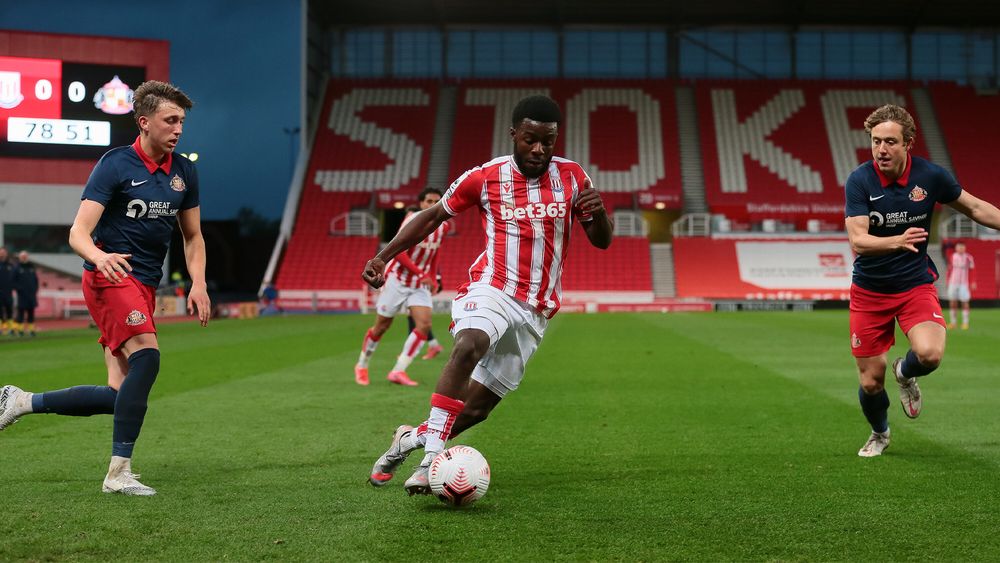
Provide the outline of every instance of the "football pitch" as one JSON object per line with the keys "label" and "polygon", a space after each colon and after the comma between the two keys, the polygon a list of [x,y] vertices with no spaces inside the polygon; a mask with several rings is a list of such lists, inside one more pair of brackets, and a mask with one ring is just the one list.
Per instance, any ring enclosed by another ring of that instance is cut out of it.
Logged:
{"label": "football pitch", "polygon": [[[369,316],[305,316],[214,322],[205,330],[192,323],[161,326],[162,365],[133,465],[158,496],[134,499],[99,492],[110,452],[111,416],[76,418],[32,414],[0,434],[0,560],[137,561],[308,560],[312,561],[779,560],[1000,560],[1000,380],[1000,311],[974,310],[972,331],[950,331],[945,361],[938,371],[921,381],[925,409],[917,421],[903,417],[895,387],[890,385],[892,445],[879,459],[856,456],[870,432],[857,404],[857,380],[849,350],[847,312],[559,315],[553,320],[519,390],[506,398],[489,420],[456,439],[482,451],[493,468],[489,493],[467,509],[450,509],[432,497],[408,497],[401,488],[420,452],[381,490],[365,482],[373,462],[387,447],[395,426],[425,419],[433,384],[446,358],[415,362],[409,373],[422,384],[411,389],[384,381],[404,338],[405,322],[399,319],[374,354],[369,388],[354,384],[352,370]],[[0,381],[36,391],[106,381],[94,330],[46,332],[33,341],[0,341]],[[450,351],[446,317],[435,317],[435,330]]]}

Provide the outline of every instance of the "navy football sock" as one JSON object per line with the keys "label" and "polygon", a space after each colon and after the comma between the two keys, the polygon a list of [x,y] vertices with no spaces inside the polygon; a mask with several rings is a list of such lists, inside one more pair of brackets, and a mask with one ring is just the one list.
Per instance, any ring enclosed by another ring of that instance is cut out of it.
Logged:
{"label": "navy football sock", "polygon": [[117,391],[107,386],[94,386],[78,386],[70,388],[42,393],[35,393],[32,397],[32,412],[37,413],[46,413],[71,416],[90,416],[98,414],[113,414],[117,395]]}
{"label": "navy football sock", "polygon": [[927,367],[920,363],[915,353],[909,349],[901,365],[901,372],[905,378],[911,378],[924,376],[934,371],[937,367]]}
{"label": "navy football sock", "polygon": [[888,409],[890,402],[888,395],[884,389],[880,393],[873,395],[867,395],[859,385],[859,400],[864,414],[871,426],[873,431],[882,433],[888,431]]}
{"label": "navy football sock", "polygon": [[160,362],[160,353],[158,349],[146,348],[133,353],[128,357],[129,372],[118,393],[114,411],[113,440],[112,455],[130,458],[135,442],[139,435],[146,411],[149,393],[158,373]]}

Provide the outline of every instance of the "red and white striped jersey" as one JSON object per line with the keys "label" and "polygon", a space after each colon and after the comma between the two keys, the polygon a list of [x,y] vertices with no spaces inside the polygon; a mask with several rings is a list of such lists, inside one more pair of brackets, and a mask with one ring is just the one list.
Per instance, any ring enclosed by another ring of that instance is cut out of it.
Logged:
{"label": "red and white striped jersey", "polygon": [[[390,262],[386,269],[386,277],[395,276],[404,287],[418,288],[420,278],[424,275],[436,276],[438,252],[445,236],[451,230],[451,221],[445,221],[437,229],[422,241],[407,251],[409,258],[419,270],[421,274],[415,274],[400,262],[398,257]],[[406,224],[416,216],[417,212],[412,212],[406,216],[401,226]]]}
{"label": "red and white striped jersey", "polygon": [[951,286],[964,286],[969,284],[969,278],[970,270],[974,268],[974,261],[971,254],[967,252],[962,253],[954,252],[951,257],[947,283]]}
{"label": "red and white striped jersey", "polygon": [[569,241],[574,219],[589,221],[592,217],[577,213],[576,203],[587,176],[579,164],[561,157],[553,157],[546,173],[535,179],[526,178],[521,173],[511,155],[497,158],[466,172],[452,184],[441,200],[444,210],[453,215],[478,205],[486,235],[486,248],[470,268],[470,281],[459,289],[460,296],[470,284],[487,284],[532,307],[550,319],[559,310],[561,299],[561,275],[568,252]]}

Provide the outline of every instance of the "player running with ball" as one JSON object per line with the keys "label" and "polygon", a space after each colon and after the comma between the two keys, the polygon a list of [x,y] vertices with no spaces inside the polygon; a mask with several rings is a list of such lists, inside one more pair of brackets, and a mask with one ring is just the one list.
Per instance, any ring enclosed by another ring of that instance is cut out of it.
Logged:
{"label": "player running with ball", "polygon": [[369,479],[374,486],[384,486],[411,452],[423,446],[426,455],[403,487],[411,494],[429,494],[428,466],[449,438],[484,420],[506,395],[518,387],[527,363],[543,337],[547,323],[560,307],[561,275],[574,222],[579,219],[591,244],[604,250],[611,244],[613,228],[601,198],[579,164],[552,155],[562,118],[558,105],[546,96],[532,96],[521,100],[513,110],[510,132],[514,154],[495,159],[468,171],[452,184],[439,203],[420,213],[403,227],[393,240],[365,266],[362,278],[376,289],[384,283],[385,263],[423,239],[449,218],[471,208],[478,208],[487,237],[486,248],[470,269],[470,281],[460,288],[452,307],[454,348],[431,397],[429,418],[416,428],[406,425],[397,428],[390,449],[375,462]]}

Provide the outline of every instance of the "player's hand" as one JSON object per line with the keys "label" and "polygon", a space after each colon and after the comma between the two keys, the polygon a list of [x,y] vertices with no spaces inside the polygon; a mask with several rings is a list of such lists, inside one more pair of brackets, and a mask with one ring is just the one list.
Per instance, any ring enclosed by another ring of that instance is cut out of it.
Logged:
{"label": "player's hand", "polygon": [[439,294],[443,289],[443,281],[442,276],[438,275],[435,281],[436,282],[434,287],[432,290],[432,294],[435,295]]}
{"label": "player's hand", "polygon": [[193,284],[188,296],[187,305],[187,310],[190,315],[197,313],[201,326],[205,327],[208,323],[211,315],[211,306],[210,299],[207,293],[207,286],[203,283],[198,284]]}
{"label": "player's hand", "polygon": [[916,245],[924,242],[928,239],[928,234],[925,229],[917,227],[910,227],[903,234],[896,237],[898,240],[898,248],[905,249],[915,253],[918,252]]}
{"label": "player's hand", "polygon": [[380,288],[385,282],[384,276],[385,262],[377,257],[367,262],[363,271],[362,276],[363,280],[367,283],[374,289]]}
{"label": "player's hand", "polygon": [[424,274],[419,280],[419,284],[423,287],[433,292],[433,289],[435,285],[435,282],[433,278],[430,274]]}
{"label": "player's hand", "polygon": [[132,272],[132,268],[128,261],[132,254],[102,253],[102,255],[94,261],[95,266],[97,271],[103,274],[105,278],[114,283],[118,283],[128,276],[128,272]]}
{"label": "player's hand", "polygon": [[592,186],[591,179],[585,178],[583,189],[580,193],[577,202],[577,209],[583,213],[593,215],[601,214],[606,212],[601,196]]}

